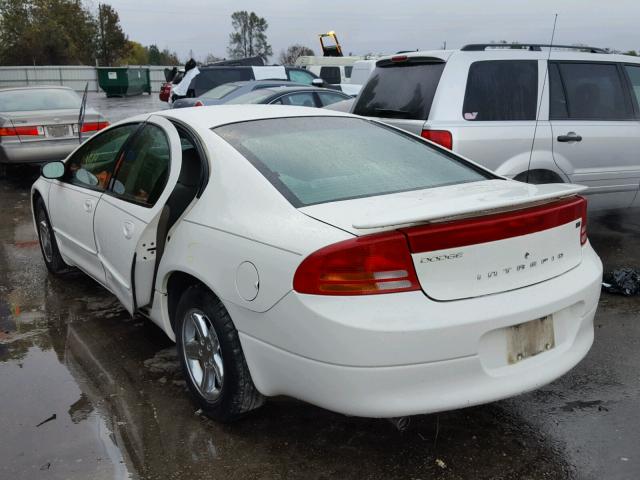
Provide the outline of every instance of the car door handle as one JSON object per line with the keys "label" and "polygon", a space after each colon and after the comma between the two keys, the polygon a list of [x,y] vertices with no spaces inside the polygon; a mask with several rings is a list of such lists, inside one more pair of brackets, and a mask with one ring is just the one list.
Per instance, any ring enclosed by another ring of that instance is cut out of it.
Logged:
{"label": "car door handle", "polygon": [[572,141],[578,142],[582,141],[582,137],[574,132],[569,132],[565,135],[561,135],[557,137],[557,141],[560,142],[574,142]]}
{"label": "car door handle", "polygon": [[84,204],[84,209],[87,213],[91,213],[93,209],[93,201],[89,199],[85,199]]}
{"label": "car door handle", "polygon": [[129,239],[131,238],[135,228],[134,223],[128,220],[123,222],[122,227],[123,234],[125,238]]}

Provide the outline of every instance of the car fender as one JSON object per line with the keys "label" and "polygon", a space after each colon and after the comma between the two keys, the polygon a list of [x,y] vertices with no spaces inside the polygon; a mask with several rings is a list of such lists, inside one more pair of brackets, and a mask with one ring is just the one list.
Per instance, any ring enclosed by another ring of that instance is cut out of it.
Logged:
{"label": "car fender", "polygon": [[560,176],[565,182],[569,182],[568,176],[555,162],[551,152],[543,150],[537,150],[532,153],[528,152],[521,152],[509,158],[502,163],[494,171],[499,175],[511,178],[528,170],[548,170],[553,172]]}

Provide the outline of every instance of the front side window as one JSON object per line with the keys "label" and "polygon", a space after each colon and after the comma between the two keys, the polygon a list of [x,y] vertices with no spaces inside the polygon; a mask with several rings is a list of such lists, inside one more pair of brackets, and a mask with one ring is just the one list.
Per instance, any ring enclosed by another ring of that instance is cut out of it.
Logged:
{"label": "front side window", "polygon": [[281,98],[282,104],[286,105],[301,106],[312,107],[316,107],[314,96],[312,92],[302,92],[286,95]]}
{"label": "front side window", "polygon": [[125,200],[152,207],[160,196],[168,178],[170,162],[170,148],[167,136],[161,128],[152,124],[146,124],[141,132],[136,137],[127,148],[125,153],[118,165],[112,189],[114,193]]}
{"label": "front side window", "polygon": [[[633,111],[616,64],[598,63],[568,63],[554,62],[550,67],[551,104],[550,119],[555,120],[571,119],[576,120],[625,120],[633,118]],[[553,68],[557,68],[557,73],[553,73]]]}
{"label": "front side window", "polygon": [[299,70],[289,70],[288,73],[289,80],[293,82],[300,83],[308,85],[312,85],[312,83],[315,77],[311,74],[307,72]]}
{"label": "front side window", "polygon": [[626,65],[625,68],[629,78],[634,96],[638,106],[640,106],[640,65]]}
{"label": "front side window", "polygon": [[217,127],[213,130],[251,162],[277,190],[296,207],[361,197],[366,197],[483,180],[494,177],[451,154],[442,151],[411,135],[358,118],[323,117],[295,117],[250,121]]}
{"label": "front side window", "polygon": [[66,181],[72,184],[101,191],[105,190],[111,177],[118,154],[126,141],[138,128],[139,124],[130,124],[110,129],[88,140],[66,163]]}
{"label": "front side window", "polygon": [[464,119],[470,121],[512,121],[535,120],[536,114],[538,83],[538,65],[536,60],[497,60],[495,61],[478,61],[471,64],[469,69],[462,114]]}

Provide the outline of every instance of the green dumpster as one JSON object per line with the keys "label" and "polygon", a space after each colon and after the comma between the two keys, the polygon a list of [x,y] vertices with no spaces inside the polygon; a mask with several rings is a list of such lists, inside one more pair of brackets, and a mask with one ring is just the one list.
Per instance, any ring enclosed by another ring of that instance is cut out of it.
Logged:
{"label": "green dumpster", "polygon": [[150,72],[148,68],[134,67],[98,67],[98,82],[101,89],[106,93],[107,97],[118,97],[139,95],[144,92],[151,93]]}

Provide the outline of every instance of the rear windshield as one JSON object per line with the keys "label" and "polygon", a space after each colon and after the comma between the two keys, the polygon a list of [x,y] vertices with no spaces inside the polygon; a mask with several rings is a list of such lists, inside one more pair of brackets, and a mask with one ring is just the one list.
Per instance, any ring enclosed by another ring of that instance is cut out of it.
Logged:
{"label": "rear windshield", "polygon": [[360,115],[374,117],[411,119],[418,120],[424,120],[428,118],[432,103],[445,63],[424,63],[405,62],[401,63],[395,63],[388,66],[379,66],[374,70],[360,94],[353,113]]}
{"label": "rear windshield", "polygon": [[24,90],[20,90],[0,91],[0,112],[34,111],[41,110],[76,109],[80,108],[81,101],[78,95],[74,91],[63,89],[28,89]]}
{"label": "rear windshield", "polygon": [[451,154],[442,151],[411,135],[363,119],[332,117],[297,117],[261,120],[238,123],[218,127],[213,130],[243,155],[296,207],[328,202],[484,180],[493,177]]}
{"label": "rear windshield", "polygon": [[208,91],[201,95],[201,97],[209,99],[220,99],[224,97],[232,92],[236,90],[241,87],[236,84],[227,83],[229,84],[224,84],[214,88]]}
{"label": "rear windshield", "polygon": [[270,90],[262,89],[258,89],[238,96],[226,102],[226,103],[231,104],[259,104],[274,94],[274,91]]}

